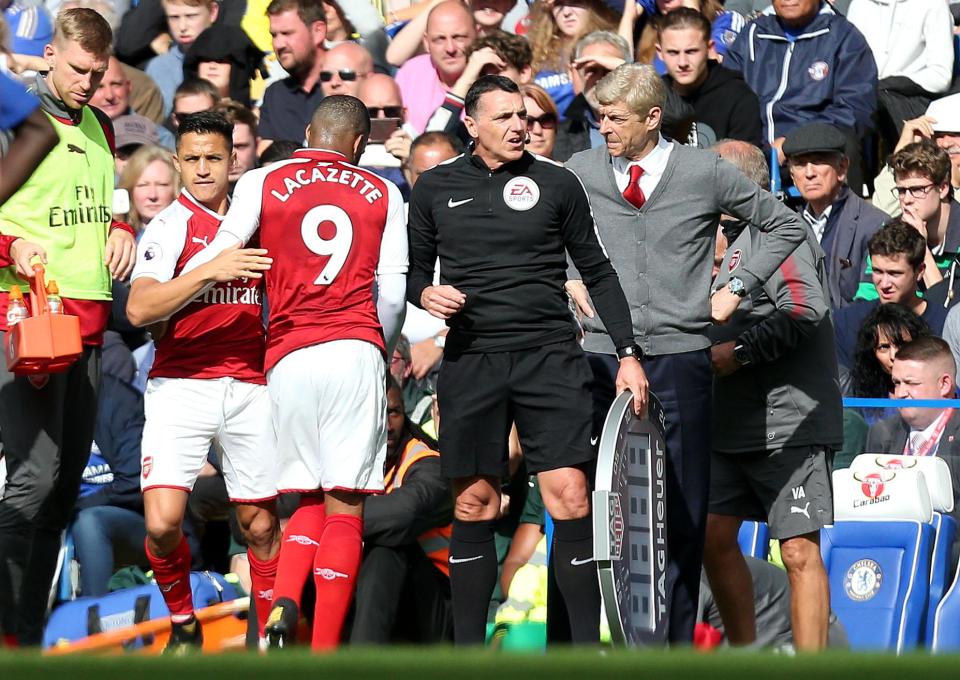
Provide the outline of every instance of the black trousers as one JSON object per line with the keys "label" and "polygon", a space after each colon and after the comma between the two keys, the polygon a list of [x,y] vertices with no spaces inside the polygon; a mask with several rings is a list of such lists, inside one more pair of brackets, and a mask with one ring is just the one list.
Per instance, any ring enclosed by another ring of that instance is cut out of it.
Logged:
{"label": "black trousers", "polygon": [[369,546],[365,551],[357,583],[350,639],[350,644],[385,644],[395,641],[423,643],[453,642],[453,624],[449,578],[434,566],[418,544],[397,547]]}
{"label": "black trousers", "polygon": [[[669,619],[668,638],[672,644],[688,644],[692,642],[697,613],[710,477],[712,384],[712,372],[708,349],[646,358],[642,362],[652,391],[662,403],[666,417],[667,551],[666,586]],[[615,394],[615,378],[619,365],[615,355],[587,354],[594,376],[594,434],[598,435]]]}
{"label": "black trousers", "polygon": [[[21,645],[40,645],[49,594],[61,544],[61,534],[73,513],[83,471],[89,458],[95,425],[100,372],[100,348],[86,347],[83,355],[65,372],[48,376],[45,382],[15,376],[6,370],[5,362],[0,362],[0,432],[7,467],[6,489],[0,504],[0,627],[6,635],[16,634]],[[0,333],[0,344],[5,340],[4,333]]]}

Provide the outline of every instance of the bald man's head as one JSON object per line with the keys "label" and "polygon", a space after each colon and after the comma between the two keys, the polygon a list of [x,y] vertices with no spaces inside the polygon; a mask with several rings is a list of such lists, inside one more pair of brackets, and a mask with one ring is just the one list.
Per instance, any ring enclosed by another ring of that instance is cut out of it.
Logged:
{"label": "bald man's head", "polygon": [[403,102],[400,88],[393,78],[387,75],[374,73],[369,76],[362,82],[357,96],[369,110],[371,117],[398,117],[403,118]]}
{"label": "bald man's head", "polygon": [[371,53],[363,47],[353,42],[344,42],[326,52],[321,73],[321,86],[325,96],[340,95],[346,95],[357,96],[361,84],[372,71],[373,67],[373,61]]}
{"label": "bald man's head", "polygon": [[343,153],[351,163],[356,163],[362,154],[370,131],[370,120],[366,108],[360,100],[355,97],[346,95],[334,95],[323,99],[317,107],[307,129],[308,144],[312,148],[321,148]]}
{"label": "bald man's head", "polygon": [[747,178],[756,183],[764,189],[769,189],[770,179],[767,160],[763,152],[757,147],[745,141],[732,139],[725,139],[719,141],[711,147],[720,157],[737,167]]}
{"label": "bald man's head", "polygon": [[476,36],[474,20],[467,7],[457,0],[448,0],[437,5],[430,11],[423,40],[425,49],[430,55],[432,63],[442,81],[448,85],[452,85],[465,69],[467,61],[466,49]]}

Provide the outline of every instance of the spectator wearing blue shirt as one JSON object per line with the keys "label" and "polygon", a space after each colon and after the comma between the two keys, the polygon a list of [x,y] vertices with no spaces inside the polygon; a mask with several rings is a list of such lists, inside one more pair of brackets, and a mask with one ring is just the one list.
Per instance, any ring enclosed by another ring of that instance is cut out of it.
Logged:
{"label": "spectator wearing blue shirt", "polygon": [[877,69],[875,61],[864,37],[849,21],[834,12],[829,4],[814,0],[773,0],[774,14],[762,15],[744,28],[724,59],[723,66],[740,73],[760,99],[765,141],[771,147],[777,148],[783,164],[782,146],[786,134],[805,123],[818,122],[830,124],[842,131],[847,139],[846,154],[850,161],[847,183],[855,193],[861,194],[864,177],[860,139],[872,128],[877,100]]}
{"label": "spectator wearing blue shirt", "polygon": [[173,107],[173,101],[176,90],[183,80],[183,68],[185,53],[201,33],[212,25],[219,15],[219,4],[214,0],[163,0],[162,4],[173,43],[168,52],[156,56],[147,63],[146,72],[156,83],[160,89],[164,99],[164,116],[169,115]]}

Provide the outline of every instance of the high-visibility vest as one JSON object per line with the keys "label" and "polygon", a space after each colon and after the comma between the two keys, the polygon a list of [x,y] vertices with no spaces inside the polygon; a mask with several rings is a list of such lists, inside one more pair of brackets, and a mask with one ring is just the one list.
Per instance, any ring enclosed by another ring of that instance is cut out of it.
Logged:
{"label": "high-visibility vest", "polygon": [[[411,438],[405,447],[397,464],[387,471],[384,478],[385,492],[390,493],[401,487],[407,471],[418,461],[431,457],[439,457],[439,453],[431,449],[419,439]],[[430,529],[419,536],[418,541],[426,554],[437,568],[449,577],[448,559],[452,524],[447,526]]]}

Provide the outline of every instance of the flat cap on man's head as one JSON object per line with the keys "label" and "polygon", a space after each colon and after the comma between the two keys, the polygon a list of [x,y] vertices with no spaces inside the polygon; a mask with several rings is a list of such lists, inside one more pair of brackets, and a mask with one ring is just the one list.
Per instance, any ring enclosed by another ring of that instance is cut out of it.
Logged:
{"label": "flat cap on man's head", "polygon": [[810,123],[795,129],[787,134],[782,147],[783,153],[787,157],[811,153],[833,152],[841,154],[845,154],[846,139],[843,133],[833,126],[822,123]]}

